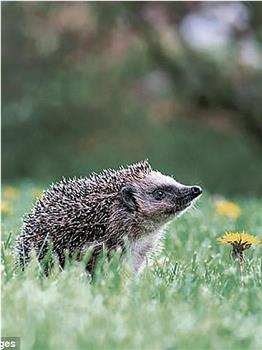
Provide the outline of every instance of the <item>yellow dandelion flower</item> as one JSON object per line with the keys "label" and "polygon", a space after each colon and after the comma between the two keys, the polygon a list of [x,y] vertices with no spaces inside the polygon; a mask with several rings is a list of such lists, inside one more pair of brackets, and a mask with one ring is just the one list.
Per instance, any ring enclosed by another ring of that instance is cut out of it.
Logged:
{"label": "yellow dandelion flower", "polygon": [[7,199],[12,199],[17,197],[19,193],[19,192],[15,187],[11,186],[5,186],[3,190],[3,197]]}
{"label": "yellow dandelion flower", "polygon": [[232,202],[228,201],[220,200],[215,204],[216,208],[216,212],[220,215],[230,217],[228,218],[236,219],[240,216],[241,212],[241,211],[240,207],[236,204]]}
{"label": "yellow dandelion flower", "polygon": [[42,197],[44,192],[43,193],[43,189],[37,188],[32,191],[33,196],[37,198],[41,198]]}
{"label": "yellow dandelion flower", "polygon": [[233,245],[236,244],[240,244],[244,246],[249,245],[249,247],[252,245],[258,244],[261,242],[258,238],[247,233],[231,232],[227,232],[220,238],[218,238],[218,242],[222,244],[226,244],[228,243]]}
{"label": "yellow dandelion flower", "polygon": [[1,203],[1,213],[4,215],[8,215],[12,213],[12,209],[8,202],[4,201],[2,202]]}
{"label": "yellow dandelion flower", "polygon": [[232,255],[234,258],[238,258],[241,263],[244,259],[244,250],[248,249],[253,245],[259,244],[261,242],[260,239],[247,233],[241,232],[243,233],[235,232],[226,232],[223,236],[223,237],[217,239],[219,243],[224,244],[231,244],[233,248],[232,251]]}

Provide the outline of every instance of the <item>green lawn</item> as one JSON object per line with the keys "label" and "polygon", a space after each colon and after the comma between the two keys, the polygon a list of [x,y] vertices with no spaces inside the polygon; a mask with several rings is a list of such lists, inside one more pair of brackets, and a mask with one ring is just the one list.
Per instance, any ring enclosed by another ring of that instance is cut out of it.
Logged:
{"label": "green lawn", "polygon": [[133,349],[178,349],[211,350],[250,349],[262,349],[262,244],[247,251],[244,275],[245,285],[241,285],[237,265],[230,259],[230,246],[219,246],[215,240],[227,230],[244,230],[248,233],[262,237],[262,200],[242,198],[230,198],[241,207],[241,216],[235,220],[218,215],[215,210],[213,198],[207,195],[203,195],[196,208],[171,224],[162,251],[138,278],[127,277],[125,263],[120,268],[115,259],[110,265],[106,264],[97,275],[94,282],[90,283],[86,277],[81,264],[73,264],[61,273],[56,268],[48,278],[43,277],[37,263],[34,260],[25,272],[15,270],[12,249],[16,235],[19,233],[22,215],[31,208],[34,197],[35,184],[26,183],[17,187],[18,193],[9,192],[6,199],[3,195],[2,239],[2,336],[21,336],[21,350],[108,349],[116,350]]}

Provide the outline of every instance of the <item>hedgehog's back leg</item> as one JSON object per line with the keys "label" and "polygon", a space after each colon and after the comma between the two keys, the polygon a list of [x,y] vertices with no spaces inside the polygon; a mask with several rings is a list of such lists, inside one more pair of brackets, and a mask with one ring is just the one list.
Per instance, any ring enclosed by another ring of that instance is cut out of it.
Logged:
{"label": "hedgehog's back leg", "polygon": [[45,266],[48,265],[49,270],[51,265],[49,260],[47,264],[46,262],[48,257],[46,257],[48,250],[48,245],[46,241],[43,241],[40,246],[41,247],[36,246],[37,241],[34,239],[39,235],[33,234],[35,235],[29,235],[25,232],[23,232],[18,239],[18,244],[17,242],[16,251],[18,256],[17,263],[17,264],[23,271],[30,261],[30,259],[34,250],[36,258],[39,262],[42,260],[46,260],[42,266],[45,273],[45,275],[47,270]]}
{"label": "hedgehog's back leg", "polygon": [[17,253],[17,259],[16,261],[17,265],[24,269],[27,264],[29,260],[30,249],[28,249],[28,244],[25,243],[25,238],[24,234],[23,234],[19,236],[15,249],[16,255]]}

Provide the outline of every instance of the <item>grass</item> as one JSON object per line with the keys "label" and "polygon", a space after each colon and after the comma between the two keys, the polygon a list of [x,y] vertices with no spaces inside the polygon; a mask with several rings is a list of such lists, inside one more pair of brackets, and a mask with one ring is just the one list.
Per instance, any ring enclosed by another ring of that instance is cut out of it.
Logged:
{"label": "grass", "polygon": [[241,207],[241,216],[235,220],[218,215],[215,210],[212,196],[203,195],[197,206],[197,210],[193,210],[171,224],[162,251],[139,277],[127,277],[124,262],[120,268],[116,259],[100,268],[93,283],[89,282],[84,273],[83,264],[70,264],[62,273],[55,268],[48,278],[43,277],[36,261],[33,261],[25,272],[14,269],[14,257],[12,253],[15,238],[19,233],[22,215],[32,207],[34,184],[27,183],[18,186],[18,193],[11,195],[7,200],[10,211],[3,214],[2,221],[2,336],[21,336],[21,350],[100,349],[144,349],[178,349],[211,350],[250,349],[262,349],[262,245],[249,249],[246,254],[247,259],[244,274],[245,284],[241,285],[237,268],[230,258],[230,247],[218,245],[215,240],[227,230],[242,230],[261,237],[262,220],[261,215],[262,201],[257,199],[237,198],[232,199]]}

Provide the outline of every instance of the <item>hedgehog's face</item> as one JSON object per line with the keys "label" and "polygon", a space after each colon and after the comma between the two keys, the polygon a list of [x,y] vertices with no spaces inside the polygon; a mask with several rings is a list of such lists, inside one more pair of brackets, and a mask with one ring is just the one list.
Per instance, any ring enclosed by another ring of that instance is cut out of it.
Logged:
{"label": "hedgehog's face", "polygon": [[139,182],[130,186],[125,186],[121,192],[123,202],[127,209],[134,212],[136,211],[142,215],[144,219],[152,222],[156,222],[160,223],[168,220],[184,212],[202,192],[201,188],[197,186],[186,186],[176,182],[173,178],[164,175],[158,172],[152,171],[146,178]]}

